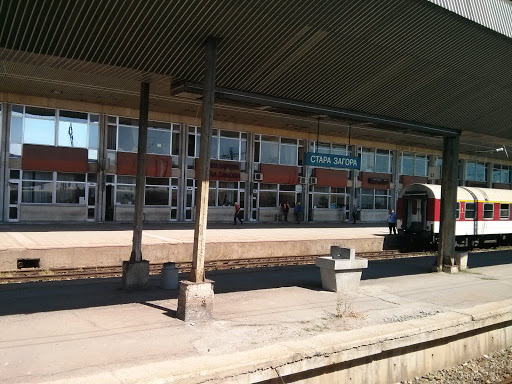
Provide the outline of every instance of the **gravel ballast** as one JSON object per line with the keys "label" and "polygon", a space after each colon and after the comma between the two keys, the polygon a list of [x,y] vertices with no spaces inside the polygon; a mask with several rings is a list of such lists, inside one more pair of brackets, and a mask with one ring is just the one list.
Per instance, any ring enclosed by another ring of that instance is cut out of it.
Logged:
{"label": "gravel ballast", "polygon": [[411,380],[400,382],[404,384],[444,383],[482,383],[486,384],[495,383],[499,383],[505,380],[512,378],[512,347],[488,355],[484,355],[479,358],[471,360],[463,364],[447,369],[440,370],[432,373],[427,374],[421,377],[417,377]]}

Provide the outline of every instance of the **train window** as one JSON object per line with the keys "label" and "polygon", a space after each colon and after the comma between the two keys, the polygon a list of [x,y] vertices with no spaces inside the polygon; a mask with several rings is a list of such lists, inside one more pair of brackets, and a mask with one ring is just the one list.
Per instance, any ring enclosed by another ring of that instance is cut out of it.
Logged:
{"label": "train window", "polygon": [[510,205],[508,204],[500,204],[500,219],[509,219],[510,213]]}
{"label": "train window", "polygon": [[474,219],[475,217],[475,204],[473,203],[465,203],[465,218],[468,219]]}
{"label": "train window", "polygon": [[457,202],[455,216],[456,220],[460,219],[460,202]]}
{"label": "train window", "polygon": [[484,212],[483,218],[486,219],[493,219],[494,211],[494,204],[490,203],[484,203]]}

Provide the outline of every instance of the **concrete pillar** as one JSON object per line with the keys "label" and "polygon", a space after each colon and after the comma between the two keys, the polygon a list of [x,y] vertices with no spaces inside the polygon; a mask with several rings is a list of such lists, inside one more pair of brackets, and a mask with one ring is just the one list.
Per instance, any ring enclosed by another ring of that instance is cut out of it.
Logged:
{"label": "concrete pillar", "polygon": [[247,135],[246,162],[246,170],[248,177],[246,184],[245,192],[246,196],[245,201],[245,218],[246,220],[251,221],[253,217],[253,198],[254,190],[253,186],[255,169],[254,163],[253,158],[254,160],[255,142],[255,134],[250,131]]}
{"label": "concrete pillar", "polygon": [[202,113],[200,148],[200,155],[198,163],[198,176],[197,180],[198,186],[196,197],[196,206],[194,240],[193,257],[192,267],[190,275],[190,281],[198,283],[204,281],[204,266],[208,205],[209,187],[209,180],[211,149],[211,140],[213,123],[216,65],[216,40],[213,38],[208,38],[206,45],[206,63],[204,81]]}
{"label": "concrete pillar", "polygon": [[211,318],[213,305],[213,282],[205,279],[204,269],[209,188],[209,181],[211,146],[211,140],[213,124],[216,66],[216,38],[209,37],[206,42],[206,53],[203,95],[203,103],[201,129],[200,154],[198,165],[198,190],[196,196],[196,207],[194,239],[192,267],[190,275],[190,281],[181,281],[178,299],[177,317],[185,321],[204,321]]}
{"label": "concrete pillar", "polygon": [[[347,208],[348,212],[352,212],[352,209],[354,205],[358,206],[357,201],[357,186],[358,182],[359,170],[354,170],[353,168],[352,173],[352,179],[353,183],[352,187],[350,191],[350,204]],[[359,147],[355,145],[354,145],[350,147],[351,156],[356,157],[358,157],[358,153]],[[351,217],[351,213],[349,215],[350,219]]]}
{"label": "concrete pillar", "polygon": [[455,214],[457,198],[457,183],[458,163],[460,136],[454,137],[445,137],[443,151],[443,166],[441,192],[440,232],[439,239],[439,245],[437,261],[437,271],[442,271],[443,260],[450,260],[454,257],[455,251]]}
{"label": "concrete pillar", "polygon": [[129,262],[123,262],[123,277],[122,281],[123,289],[132,289],[144,287],[147,283],[149,278],[149,262],[142,259],[141,243],[142,239],[143,213],[145,189],[145,162],[147,147],[148,114],[149,110],[149,90],[150,86],[148,82],[143,82],[141,85],[140,99],[139,120],[138,145],[137,166],[135,201],[134,226],[132,246],[132,250]]}
{"label": "concrete pillar", "polygon": [[178,198],[178,221],[185,221],[186,194],[187,188],[187,178],[188,168],[187,164],[188,152],[188,134],[189,126],[186,124],[182,124],[181,128],[180,143],[180,162],[179,167],[181,170],[179,181]]}
{"label": "concrete pillar", "polygon": [[396,211],[397,207],[396,206],[400,190],[400,151],[394,149],[393,153],[392,164],[392,171],[394,187],[392,191],[391,206],[390,208]]}
{"label": "concrete pillar", "polygon": [[97,176],[97,195],[96,208],[97,214],[96,216],[98,221],[103,222],[105,221],[105,212],[106,206],[105,202],[106,196],[106,179],[107,165],[109,164],[107,152],[108,124],[108,118],[106,114],[100,114],[99,125],[99,137],[98,160],[99,166]]}

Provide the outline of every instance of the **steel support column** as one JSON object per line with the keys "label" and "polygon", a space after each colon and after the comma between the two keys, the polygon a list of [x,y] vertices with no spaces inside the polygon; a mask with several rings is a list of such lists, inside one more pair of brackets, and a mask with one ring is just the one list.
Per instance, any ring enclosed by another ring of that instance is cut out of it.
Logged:
{"label": "steel support column", "polygon": [[193,257],[192,267],[190,275],[191,282],[204,282],[204,268],[206,237],[207,217],[209,190],[209,176],[210,170],[211,140],[213,123],[216,65],[216,39],[210,37],[206,42],[206,63],[204,79],[201,129],[200,148],[200,155],[198,165],[198,188],[196,196],[196,206]]}
{"label": "steel support column", "polygon": [[139,118],[138,147],[137,164],[136,185],[135,202],[134,225],[132,249],[130,260],[132,262],[138,262],[142,261],[141,243],[142,237],[143,214],[145,187],[145,161],[147,149],[148,116],[149,110],[149,91],[150,85],[146,82],[141,83]]}
{"label": "steel support column", "polygon": [[455,215],[457,199],[458,175],[458,164],[460,140],[460,136],[454,137],[445,137],[443,151],[443,165],[441,192],[440,230],[439,239],[439,245],[437,261],[437,270],[441,272],[443,263],[448,258],[454,257],[456,241],[455,240]]}

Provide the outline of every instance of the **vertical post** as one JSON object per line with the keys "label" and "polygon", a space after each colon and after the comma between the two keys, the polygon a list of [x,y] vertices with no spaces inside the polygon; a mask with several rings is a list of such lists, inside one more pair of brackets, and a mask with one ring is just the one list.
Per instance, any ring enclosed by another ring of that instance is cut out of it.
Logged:
{"label": "vertical post", "polygon": [[441,272],[444,259],[453,257],[455,253],[455,214],[457,199],[458,175],[458,163],[460,136],[454,137],[445,137],[443,149],[443,166],[441,192],[440,230],[439,239],[439,247],[437,261],[437,270]]}
{"label": "vertical post", "polygon": [[139,118],[138,147],[137,164],[136,185],[135,202],[134,227],[132,249],[130,260],[132,262],[138,262],[142,261],[141,243],[142,237],[143,214],[145,183],[145,160],[147,148],[148,113],[149,107],[149,83],[146,82],[141,83]]}
{"label": "vertical post", "polygon": [[207,217],[209,190],[209,180],[211,148],[210,144],[212,132],[214,106],[216,63],[216,38],[209,37],[206,42],[206,62],[204,80],[201,131],[200,146],[200,155],[198,165],[199,169],[197,182],[199,183],[196,198],[196,206],[193,257],[192,267],[190,275],[190,281],[195,282],[204,282],[204,268],[206,237]]}
{"label": "vertical post", "polygon": [[0,115],[1,118],[0,123],[0,221],[8,221],[9,215],[8,200],[9,196],[8,192],[9,178],[8,171],[9,165],[9,145],[10,145],[8,125],[8,116],[10,117],[6,103],[0,103],[1,112]]}

